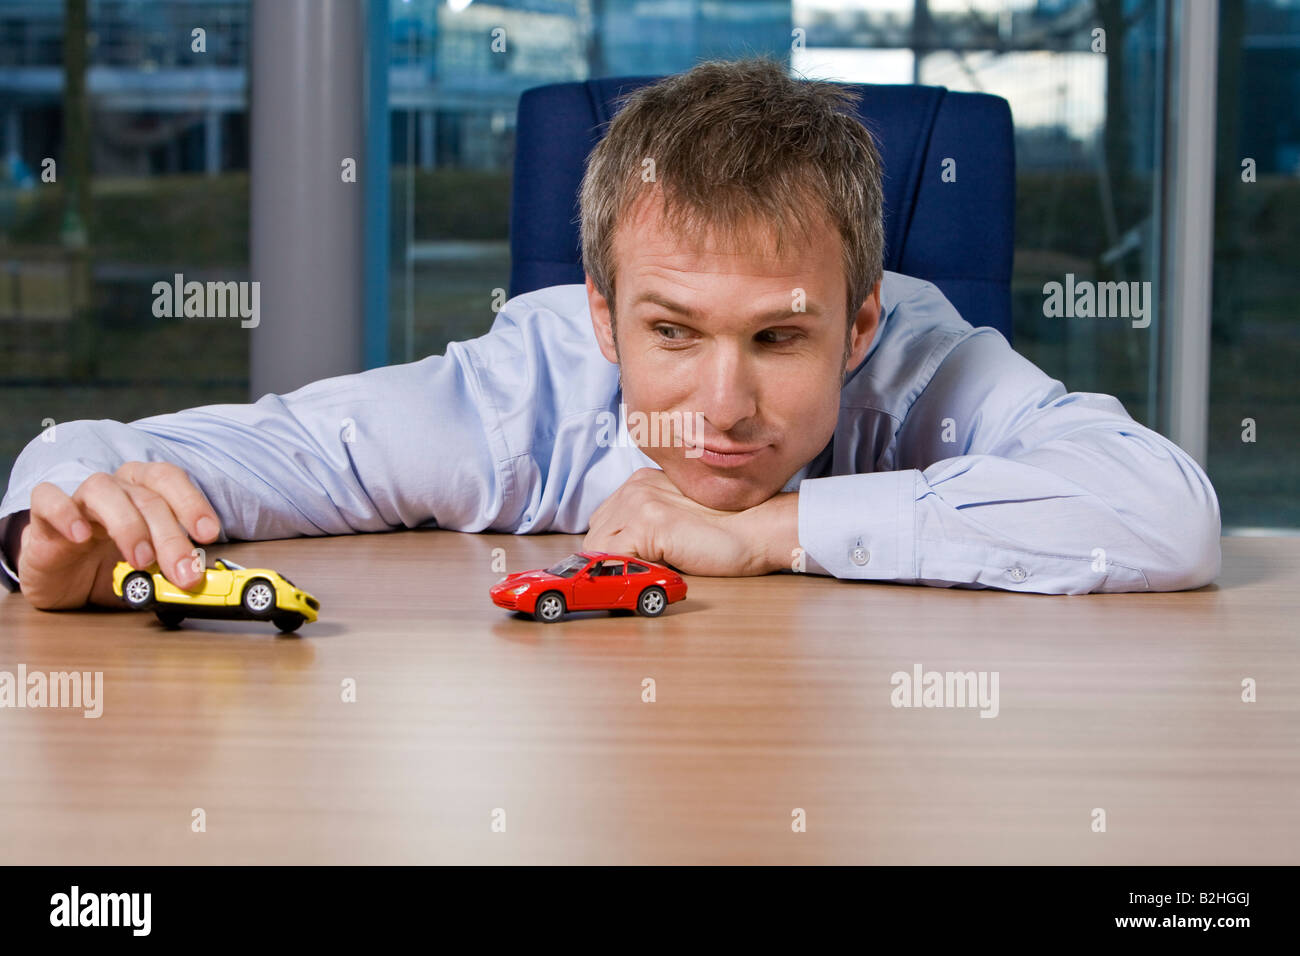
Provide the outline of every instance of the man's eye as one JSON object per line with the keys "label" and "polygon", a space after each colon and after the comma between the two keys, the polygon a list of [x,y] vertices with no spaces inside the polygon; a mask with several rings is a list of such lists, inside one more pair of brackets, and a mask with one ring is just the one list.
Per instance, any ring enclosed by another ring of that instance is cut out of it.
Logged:
{"label": "man's eye", "polygon": [[685,330],[676,326],[659,325],[661,326],[655,326],[654,331],[659,334],[662,338],[675,341],[685,340],[686,334]]}
{"label": "man's eye", "polygon": [[773,329],[769,329],[761,332],[755,337],[767,344],[774,344],[779,345],[788,344],[802,337],[802,333],[796,330]]}

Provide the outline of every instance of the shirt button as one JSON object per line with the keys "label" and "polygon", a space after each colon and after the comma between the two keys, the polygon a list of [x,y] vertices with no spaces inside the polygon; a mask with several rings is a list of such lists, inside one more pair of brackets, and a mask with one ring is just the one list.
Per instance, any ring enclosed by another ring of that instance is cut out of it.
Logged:
{"label": "shirt button", "polygon": [[1008,575],[1014,582],[1022,582],[1028,577],[1028,573],[1024,568],[1017,566],[1006,570]]}
{"label": "shirt button", "polygon": [[860,546],[851,550],[850,554],[850,558],[853,563],[858,566],[864,566],[869,562],[870,556],[869,551]]}

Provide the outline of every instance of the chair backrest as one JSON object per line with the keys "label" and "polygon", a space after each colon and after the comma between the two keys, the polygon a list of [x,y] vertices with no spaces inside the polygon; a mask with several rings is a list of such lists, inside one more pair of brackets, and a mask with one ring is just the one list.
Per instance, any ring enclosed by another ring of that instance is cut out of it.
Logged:
{"label": "chair backrest", "polygon": [[[987,94],[951,92],[939,86],[853,85],[860,94],[859,116],[876,139],[884,167],[885,268],[934,282],[973,326],[993,326],[1011,341],[1010,282],[1012,271],[1015,179],[1012,117],[1005,99]],[[583,282],[578,227],[578,193],[587,155],[603,135],[621,95],[659,78],[625,77],[548,85],[527,90],[519,101],[510,230],[511,296],[549,286]]]}

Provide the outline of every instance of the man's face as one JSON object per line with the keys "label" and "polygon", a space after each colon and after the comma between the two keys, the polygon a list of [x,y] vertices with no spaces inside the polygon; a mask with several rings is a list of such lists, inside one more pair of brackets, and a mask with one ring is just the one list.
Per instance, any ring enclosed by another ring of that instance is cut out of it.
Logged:
{"label": "man's face", "polygon": [[701,428],[684,438],[698,447],[672,447],[664,440],[642,448],[681,492],[703,505],[730,512],[751,508],[777,494],[792,475],[823,449],[835,430],[844,371],[858,367],[869,348],[880,318],[879,283],[848,326],[839,233],[828,225],[808,247],[773,255],[772,234],[741,237],[734,245],[707,240],[697,247],[663,228],[658,203],[641,202],[619,228],[615,238],[616,288],[613,326],[608,302],[587,279],[587,292],[596,335],[605,358],[619,364],[627,415],[666,413],[659,421],[697,420]]}

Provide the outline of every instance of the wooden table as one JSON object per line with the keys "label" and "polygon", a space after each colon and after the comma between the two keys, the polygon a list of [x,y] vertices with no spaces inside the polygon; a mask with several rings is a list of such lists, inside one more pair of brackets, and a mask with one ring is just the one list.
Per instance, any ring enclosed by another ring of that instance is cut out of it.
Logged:
{"label": "wooden table", "polygon": [[[436,531],[232,545],[212,554],[283,571],[322,599],[323,619],[286,638],[262,625],[199,620],[171,633],[135,612],[37,613],[18,595],[0,596],[0,670],[104,672],[104,716],[91,720],[75,709],[0,709],[0,863],[543,863],[1300,863],[1300,627],[1300,539],[1227,538],[1220,581],[1198,592],[1060,597],[846,582],[795,574],[755,579],[689,579],[690,597],[658,620],[590,613],[544,626],[497,609],[487,599],[497,547],[511,571],[543,566],[580,546],[580,538],[464,535]],[[975,709],[892,707],[892,673],[928,670],[998,672],[1000,713],[986,720]],[[1242,679],[1257,681],[1257,703],[1242,702]],[[1094,807],[1106,810],[1106,832],[1093,832]],[[796,807],[806,813],[806,833],[791,829]],[[342,701],[344,680],[356,681],[356,702]],[[644,678],[655,681],[655,702],[642,702]],[[195,808],[205,811],[206,832],[191,829]]]}

